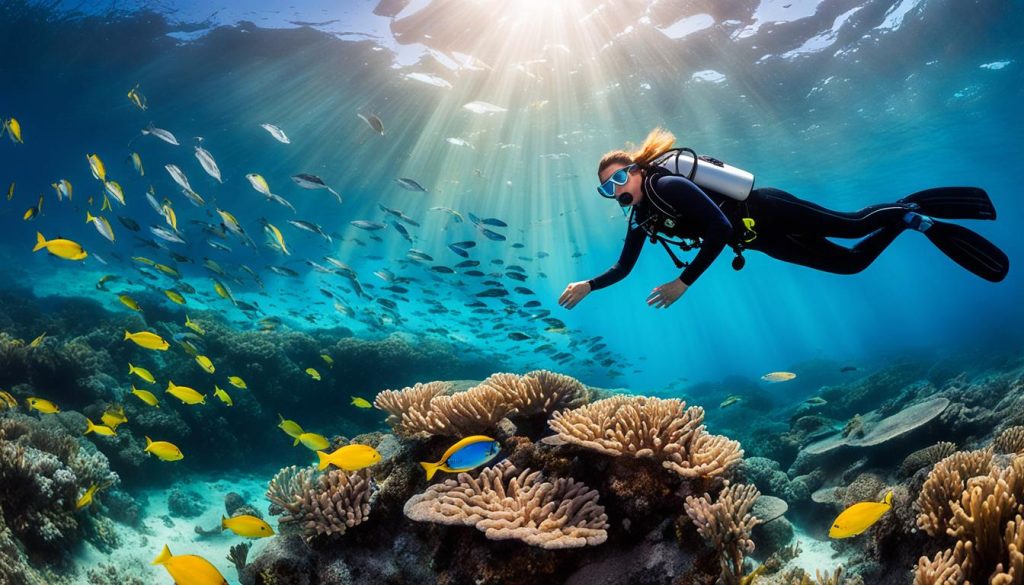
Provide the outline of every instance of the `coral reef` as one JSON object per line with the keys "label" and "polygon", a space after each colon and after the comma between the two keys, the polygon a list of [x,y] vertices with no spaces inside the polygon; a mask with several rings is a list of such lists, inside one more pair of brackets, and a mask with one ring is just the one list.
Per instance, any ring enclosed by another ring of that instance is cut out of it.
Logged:
{"label": "coral reef", "polygon": [[559,549],[601,544],[607,539],[607,517],[598,501],[597,492],[571,479],[558,479],[553,482],[542,481],[541,472],[520,471],[506,459],[492,467],[486,468],[475,478],[465,473],[460,473],[457,479],[434,485],[422,494],[410,498],[404,508],[404,514],[412,520],[444,524],[474,526],[492,540],[514,539],[546,549]]}
{"label": "coral reef", "polygon": [[277,507],[270,510],[272,514],[281,514],[280,524],[297,526],[307,541],[319,536],[344,535],[346,530],[362,523],[369,517],[372,500],[376,490],[374,481],[368,470],[352,472],[336,469],[317,474],[315,467],[299,468],[293,465],[280,471],[271,481],[266,496]]}
{"label": "coral reef", "polygon": [[685,511],[696,526],[698,532],[709,546],[718,551],[721,571],[718,581],[719,585],[739,585],[744,574],[744,561],[746,556],[753,552],[755,545],[750,536],[751,531],[761,520],[749,513],[760,495],[755,486],[747,484],[735,484],[725,487],[714,500],[708,493],[700,497],[689,496],[686,500]]}
{"label": "coral reef", "polygon": [[197,493],[192,491],[186,491],[179,488],[175,488],[168,494],[168,511],[172,516],[180,518],[193,518],[200,515],[203,511],[203,504],[201,496]]}
{"label": "coral reef", "polygon": [[553,444],[572,444],[613,456],[627,455],[638,458],[652,458],[661,461],[661,465],[683,478],[715,478],[727,475],[742,459],[743,452],[738,442],[721,436],[707,434],[703,425],[704,410],[699,407],[686,408],[685,402],[677,399],[663,399],[632,396],[617,396],[595,402],[576,409],[556,412],[548,423],[558,435],[544,441]]}

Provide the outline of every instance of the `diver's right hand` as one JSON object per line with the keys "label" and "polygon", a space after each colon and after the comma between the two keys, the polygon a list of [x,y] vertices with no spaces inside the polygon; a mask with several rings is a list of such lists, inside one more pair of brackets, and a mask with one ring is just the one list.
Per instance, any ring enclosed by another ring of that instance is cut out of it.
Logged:
{"label": "diver's right hand", "polygon": [[559,297],[558,304],[570,310],[579,303],[585,296],[591,292],[591,287],[588,281],[571,282]]}

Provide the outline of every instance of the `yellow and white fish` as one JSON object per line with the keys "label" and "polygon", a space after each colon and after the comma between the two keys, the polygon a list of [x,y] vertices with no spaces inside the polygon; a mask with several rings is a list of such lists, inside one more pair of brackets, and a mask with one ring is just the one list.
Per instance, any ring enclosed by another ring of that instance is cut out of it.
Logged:
{"label": "yellow and white fish", "polygon": [[168,349],[169,343],[157,334],[146,331],[142,331],[134,333],[125,330],[124,340],[130,340],[141,347],[153,350],[164,351]]}
{"label": "yellow and white fish", "polygon": [[87,209],[86,218],[86,223],[92,223],[99,234],[111,242],[115,242],[115,235],[109,222],[103,216],[93,216]]}
{"label": "yellow and white fish", "polygon": [[73,241],[61,238],[46,240],[42,234],[37,231],[37,242],[32,252],[35,252],[45,248],[50,254],[68,260],[77,261],[84,260],[88,255],[81,245]]}
{"label": "yellow and white fish", "polygon": [[51,184],[51,186],[55,189],[58,201],[62,201],[65,197],[70,201],[72,198],[73,189],[71,183],[65,179],[60,179],[59,181]]}
{"label": "yellow and white fish", "polygon": [[864,532],[877,522],[882,516],[892,508],[893,491],[889,491],[880,502],[861,502],[853,504],[841,513],[834,521],[829,532],[829,538],[840,539],[847,538],[858,535]]}
{"label": "yellow and white fish", "polygon": [[[7,119],[9,120],[4,121],[3,128],[8,134],[12,142],[19,143],[24,143],[22,136],[22,131],[21,126],[18,120],[14,118]],[[0,135],[2,135],[1,131]]]}
{"label": "yellow and white fish", "polygon": [[291,254],[287,247],[282,234],[279,229],[279,228],[268,222],[264,224],[266,230],[277,243],[281,250],[286,256]]}
{"label": "yellow and white fish", "polygon": [[27,209],[23,215],[22,219],[26,221],[35,219],[41,214],[42,210],[43,198],[44,197],[40,196],[36,205]]}
{"label": "yellow and white fish", "polygon": [[778,371],[780,372],[773,372],[766,374],[761,377],[762,380],[773,383],[789,381],[796,377],[796,373]]}
{"label": "yellow and white fish", "polygon": [[136,152],[131,152],[130,159],[134,168],[139,174],[141,176],[145,175],[143,164],[141,160],[141,156]]}
{"label": "yellow and white fish", "polygon": [[106,170],[104,164],[97,154],[87,154],[87,160],[94,178],[102,182],[106,181]]}
{"label": "yellow and white fish", "polygon": [[133,105],[144,111],[147,109],[148,105],[146,98],[139,90],[140,84],[136,84],[133,88],[129,90],[127,96]]}

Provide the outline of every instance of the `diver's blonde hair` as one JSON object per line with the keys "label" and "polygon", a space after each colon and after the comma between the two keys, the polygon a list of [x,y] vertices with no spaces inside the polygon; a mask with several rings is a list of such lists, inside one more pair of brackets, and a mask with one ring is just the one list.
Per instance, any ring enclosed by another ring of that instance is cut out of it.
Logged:
{"label": "diver's blonde hair", "polygon": [[646,137],[639,148],[631,151],[623,150],[613,150],[603,155],[599,163],[598,170],[599,175],[609,166],[615,164],[636,164],[643,166],[650,164],[658,155],[672,148],[676,139],[673,133],[657,126]]}

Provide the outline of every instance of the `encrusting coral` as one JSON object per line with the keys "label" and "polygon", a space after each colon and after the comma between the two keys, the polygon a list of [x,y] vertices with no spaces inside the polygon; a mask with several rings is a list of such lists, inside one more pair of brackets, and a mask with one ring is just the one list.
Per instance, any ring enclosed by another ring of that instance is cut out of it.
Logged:
{"label": "encrusting coral", "polygon": [[738,442],[722,436],[708,434],[703,424],[704,412],[702,408],[694,406],[687,408],[684,401],[677,399],[663,399],[638,396],[615,396],[574,409],[556,412],[549,421],[549,425],[558,435],[544,440],[552,444],[569,443],[612,456],[628,455],[639,458],[652,458],[661,461],[662,466],[685,478],[714,478],[726,475],[742,460],[743,452]]}
{"label": "encrusting coral", "polygon": [[530,545],[548,549],[574,548],[603,543],[607,537],[607,517],[598,501],[598,492],[572,479],[560,478],[552,482],[543,481],[540,471],[519,470],[507,459],[491,467],[483,469],[476,479],[467,473],[460,473],[458,477],[430,487],[423,493],[409,498],[404,508],[405,515],[412,520],[442,524],[474,526],[492,540],[516,539]]}
{"label": "encrusting coral", "polygon": [[368,469],[352,472],[336,469],[317,474],[315,467],[300,468],[291,466],[281,470],[271,481],[266,496],[272,503],[271,514],[281,514],[281,525],[296,525],[308,541],[320,535],[343,535],[346,530],[364,522],[369,516],[375,485]]}
{"label": "encrusting coral", "polygon": [[760,494],[756,487],[750,484],[734,484],[724,488],[714,500],[706,493],[701,497],[688,496],[684,506],[686,512],[707,544],[718,552],[721,571],[718,581],[719,585],[739,585],[744,575],[744,558],[754,551],[755,545],[750,536],[751,530],[762,521],[750,513]]}
{"label": "encrusting coral", "polygon": [[921,469],[932,466],[947,457],[953,454],[957,451],[955,443],[942,441],[935,444],[916,451],[905,457],[899,468],[898,475],[901,477],[909,477]]}

